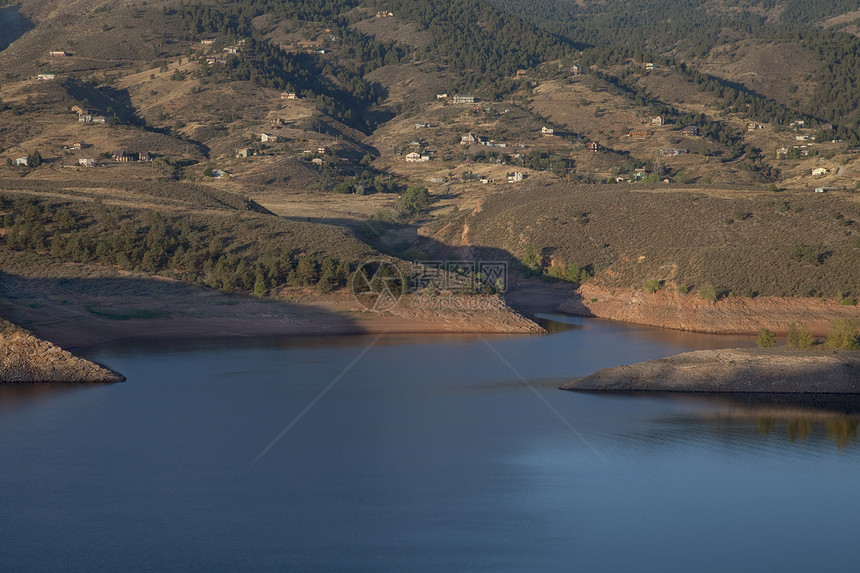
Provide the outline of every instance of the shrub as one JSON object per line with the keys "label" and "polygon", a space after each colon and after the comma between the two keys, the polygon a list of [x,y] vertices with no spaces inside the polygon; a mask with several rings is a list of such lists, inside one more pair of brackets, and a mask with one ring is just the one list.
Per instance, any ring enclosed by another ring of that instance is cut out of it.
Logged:
{"label": "shrub", "polygon": [[788,348],[801,349],[811,349],[814,343],[814,340],[808,329],[808,327],[804,324],[790,323],[787,341]]}
{"label": "shrub", "polygon": [[717,302],[717,289],[710,283],[703,283],[699,288],[699,294],[703,299],[713,303]]}
{"label": "shrub", "polygon": [[537,271],[542,267],[541,260],[540,251],[534,244],[527,244],[525,247],[525,252],[521,262],[531,271]]}
{"label": "shrub", "polygon": [[757,340],[756,342],[758,347],[762,348],[766,348],[773,347],[775,343],[775,333],[766,328],[762,327],[759,331]]}
{"label": "shrub", "polygon": [[832,325],[825,340],[826,347],[834,349],[851,350],[860,349],[860,339],[858,339],[858,327],[854,320],[850,319],[837,319]]}
{"label": "shrub", "polygon": [[650,293],[654,293],[661,288],[661,282],[655,279],[649,279],[644,282],[643,288]]}

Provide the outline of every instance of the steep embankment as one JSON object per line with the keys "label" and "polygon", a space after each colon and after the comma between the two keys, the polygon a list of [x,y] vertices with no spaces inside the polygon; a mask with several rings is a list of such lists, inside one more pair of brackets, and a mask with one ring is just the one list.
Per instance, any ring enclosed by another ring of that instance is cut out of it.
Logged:
{"label": "steep embankment", "polygon": [[126,380],[123,376],[97,364],[75,356],[59,347],[17,329],[10,323],[0,320],[0,382],[120,382]]}
{"label": "steep embankment", "polygon": [[841,352],[829,354],[781,349],[726,349],[689,352],[666,358],[601,370],[563,385],[561,389],[600,391],[668,391],[691,392],[756,392],[779,393],[860,393],[860,355],[856,352]]}
{"label": "steep embankment", "polygon": [[675,291],[661,290],[654,293],[643,291],[618,291],[587,283],[582,285],[572,297],[560,305],[557,310],[570,314],[595,317],[666,328],[715,333],[757,333],[760,328],[765,327],[779,334],[785,334],[792,322],[806,325],[814,335],[825,335],[834,320],[842,318],[860,319],[860,307],[841,304],[835,300],[811,298],[763,297],[749,298],[731,297],[712,303],[695,294],[681,295]]}

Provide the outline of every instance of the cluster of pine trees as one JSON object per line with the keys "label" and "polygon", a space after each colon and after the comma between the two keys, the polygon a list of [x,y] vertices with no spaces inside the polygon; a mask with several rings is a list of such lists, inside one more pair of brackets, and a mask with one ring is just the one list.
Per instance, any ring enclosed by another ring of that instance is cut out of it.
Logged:
{"label": "cluster of pine trees", "polygon": [[0,220],[4,230],[0,248],[49,254],[60,260],[116,266],[120,269],[162,274],[193,284],[203,285],[231,292],[252,292],[262,296],[268,289],[284,286],[316,286],[321,292],[329,292],[346,285],[353,269],[349,262],[279,249],[249,248],[240,253],[226,246],[220,229],[214,229],[203,223],[194,224],[185,219],[169,217],[152,211],[121,220],[117,214],[104,205],[99,205],[94,218],[69,206],[50,206],[34,200],[19,199],[11,200],[0,197],[0,211],[9,211]]}

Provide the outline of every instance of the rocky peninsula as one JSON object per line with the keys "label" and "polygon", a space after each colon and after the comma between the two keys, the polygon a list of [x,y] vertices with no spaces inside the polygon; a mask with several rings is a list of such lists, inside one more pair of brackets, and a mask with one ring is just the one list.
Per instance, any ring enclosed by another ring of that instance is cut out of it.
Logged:
{"label": "rocky peninsula", "polygon": [[860,351],[803,351],[780,348],[761,349],[753,348],[693,351],[665,358],[600,370],[590,375],[575,379],[560,388],[568,390],[600,391],[713,392],[738,393],[777,393],[794,394],[815,393],[860,394]]}
{"label": "rocky peninsula", "polygon": [[76,356],[49,342],[39,339],[7,322],[0,320],[0,383],[60,382],[69,383],[107,383],[124,381],[125,377],[111,370],[92,362]]}

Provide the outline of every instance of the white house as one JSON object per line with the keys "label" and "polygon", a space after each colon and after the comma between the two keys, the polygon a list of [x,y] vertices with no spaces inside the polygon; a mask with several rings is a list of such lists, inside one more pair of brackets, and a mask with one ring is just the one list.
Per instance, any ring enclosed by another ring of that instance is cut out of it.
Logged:
{"label": "white house", "polygon": [[263,132],[260,136],[260,141],[264,143],[269,142],[277,142],[278,140],[278,136],[264,133]]}
{"label": "white house", "polygon": [[553,136],[554,134],[554,130],[555,129],[544,126],[541,129],[541,134],[544,136]]}
{"label": "white house", "polygon": [[80,158],[77,163],[81,166],[91,168],[91,167],[95,167],[96,164],[94,159],[90,158]]}
{"label": "white house", "polygon": [[407,162],[425,162],[430,160],[430,156],[425,154],[423,155],[416,152],[411,152],[404,157]]}
{"label": "white house", "polygon": [[37,79],[40,80],[47,81],[54,80],[57,76],[53,73],[41,73],[37,75]]}
{"label": "white house", "polygon": [[523,180],[525,176],[522,172],[515,172],[507,174],[507,178],[508,182],[518,182]]}
{"label": "white house", "polygon": [[811,172],[813,176],[821,176],[825,175],[829,173],[828,169],[821,167],[817,167],[819,168],[814,168]]}
{"label": "white house", "polygon": [[28,166],[28,161],[27,157],[21,157],[15,159],[15,165],[18,166]]}

